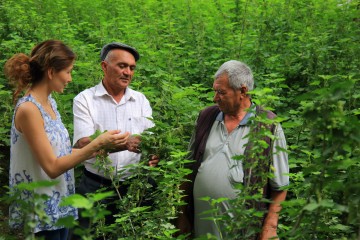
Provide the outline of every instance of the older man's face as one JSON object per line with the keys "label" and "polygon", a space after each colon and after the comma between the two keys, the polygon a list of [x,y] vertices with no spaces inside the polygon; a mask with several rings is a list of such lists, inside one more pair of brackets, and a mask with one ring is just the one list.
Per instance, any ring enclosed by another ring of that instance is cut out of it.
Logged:
{"label": "older man's face", "polygon": [[234,89],[230,87],[227,74],[224,74],[214,80],[213,87],[215,93],[214,100],[214,102],[218,104],[220,110],[226,114],[236,114],[240,108],[241,100],[241,91],[239,90],[234,90]]}

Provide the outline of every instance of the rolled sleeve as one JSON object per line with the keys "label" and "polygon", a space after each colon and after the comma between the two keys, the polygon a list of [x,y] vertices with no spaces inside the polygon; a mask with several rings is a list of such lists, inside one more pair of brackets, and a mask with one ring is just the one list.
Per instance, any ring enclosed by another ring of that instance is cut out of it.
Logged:
{"label": "rolled sleeve", "polygon": [[73,105],[74,125],[74,129],[73,144],[75,144],[78,140],[82,138],[91,136],[95,131],[94,122],[91,116],[91,114],[89,110],[90,108],[86,99],[82,94],[81,94],[74,98]]}
{"label": "rolled sleeve", "polygon": [[150,103],[144,96],[143,100],[144,100],[142,107],[143,107],[143,115],[146,119],[145,123],[144,121],[145,129],[151,128],[155,126],[154,122],[152,120],[152,109],[150,105]]}
{"label": "rolled sleeve", "polygon": [[275,132],[274,134],[276,139],[274,140],[273,149],[273,164],[272,168],[274,176],[275,177],[270,180],[270,184],[273,190],[280,190],[281,187],[289,185],[289,170],[288,157],[286,141],[284,133],[282,128],[280,124],[276,126]]}

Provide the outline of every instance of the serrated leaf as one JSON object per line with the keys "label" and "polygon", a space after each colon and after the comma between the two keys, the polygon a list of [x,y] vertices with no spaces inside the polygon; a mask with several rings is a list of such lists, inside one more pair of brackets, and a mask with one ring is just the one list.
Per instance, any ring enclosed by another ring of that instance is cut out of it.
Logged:
{"label": "serrated leaf", "polygon": [[79,194],[74,194],[72,195],[62,199],[60,206],[68,206],[70,205],[77,208],[81,208],[90,209],[93,207],[93,203],[90,200],[83,196]]}
{"label": "serrated leaf", "polygon": [[46,181],[40,181],[28,183],[21,183],[16,186],[19,190],[25,190],[32,191],[38,188],[45,187],[51,187],[57,185],[59,182],[59,180],[54,180],[48,181],[44,180]]}
{"label": "serrated leaf", "polygon": [[104,199],[115,195],[115,193],[111,191],[106,192],[96,193],[92,196],[92,198],[94,201],[99,201]]}
{"label": "serrated leaf", "polygon": [[310,203],[306,205],[303,209],[308,211],[312,211],[318,208],[320,205],[316,203]]}

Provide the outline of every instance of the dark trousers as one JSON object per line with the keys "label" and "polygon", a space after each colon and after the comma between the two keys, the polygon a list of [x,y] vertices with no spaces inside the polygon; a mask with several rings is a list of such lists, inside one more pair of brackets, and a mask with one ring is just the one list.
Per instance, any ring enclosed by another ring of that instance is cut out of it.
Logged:
{"label": "dark trousers", "polygon": [[[117,190],[113,187],[111,180],[102,177],[94,174],[84,169],[84,173],[76,189],[76,193],[86,196],[87,193],[94,193],[100,189],[106,188],[107,191],[113,191]],[[113,215],[120,213],[115,203],[119,201],[119,197],[116,193],[116,196],[103,200],[102,203],[106,205],[106,210],[112,213],[105,217],[105,224],[108,225],[115,223],[115,218]],[[78,220],[80,228],[85,229],[91,229],[90,219],[82,217],[82,209],[79,209],[79,218]],[[120,184],[119,188],[117,189],[121,196],[125,196],[128,190],[129,185],[125,184]],[[73,230],[70,230],[69,236],[68,240],[76,240],[81,239],[81,236],[78,236],[73,233]],[[153,201],[147,201],[140,205],[143,206],[153,206]],[[153,191],[156,187],[156,183],[152,179],[148,181],[153,187]],[[98,239],[103,239],[102,237]]]}
{"label": "dark trousers", "polygon": [[62,229],[46,231],[42,231],[35,233],[36,240],[37,239],[41,239],[39,238],[46,240],[66,240],[68,236],[68,232],[69,232],[67,228],[62,228]]}
{"label": "dark trousers", "polygon": [[[94,193],[100,189],[105,189],[105,191],[116,191],[112,184],[111,180],[102,177],[98,175],[92,173],[84,169],[84,173],[76,189],[76,193],[80,194],[84,196],[89,193]],[[118,213],[116,206],[116,201],[120,198],[117,196],[105,199],[101,202],[106,205],[106,210],[112,213],[105,217],[105,225],[109,225],[115,222],[114,214]],[[79,209],[79,216],[78,220],[80,228],[85,229],[91,229],[90,219],[82,216],[82,209]],[[122,197],[127,193],[128,185],[122,184],[118,189]],[[71,230],[69,236],[69,240],[76,240],[81,239],[81,236],[78,236],[73,233],[73,230]],[[103,239],[102,237],[98,239]]]}

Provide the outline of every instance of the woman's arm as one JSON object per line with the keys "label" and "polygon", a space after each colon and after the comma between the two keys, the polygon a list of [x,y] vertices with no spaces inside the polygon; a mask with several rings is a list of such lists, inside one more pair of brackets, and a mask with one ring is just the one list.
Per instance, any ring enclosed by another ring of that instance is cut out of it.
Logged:
{"label": "woman's arm", "polygon": [[76,151],[74,151],[70,154],[59,158],[54,154],[49,140],[44,129],[44,122],[40,112],[34,104],[30,102],[27,102],[20,105],[16,111],[15,120],[15,126],[24,136],[32,151],[32,152],[40,165],[50,178],[55,178],[80,163],[92,157],[94,153],[103,148],[112,148],[119,145],[126,144],[128,134],[119,134],[120,130],[113,130],[105,132],[84,147]]}

